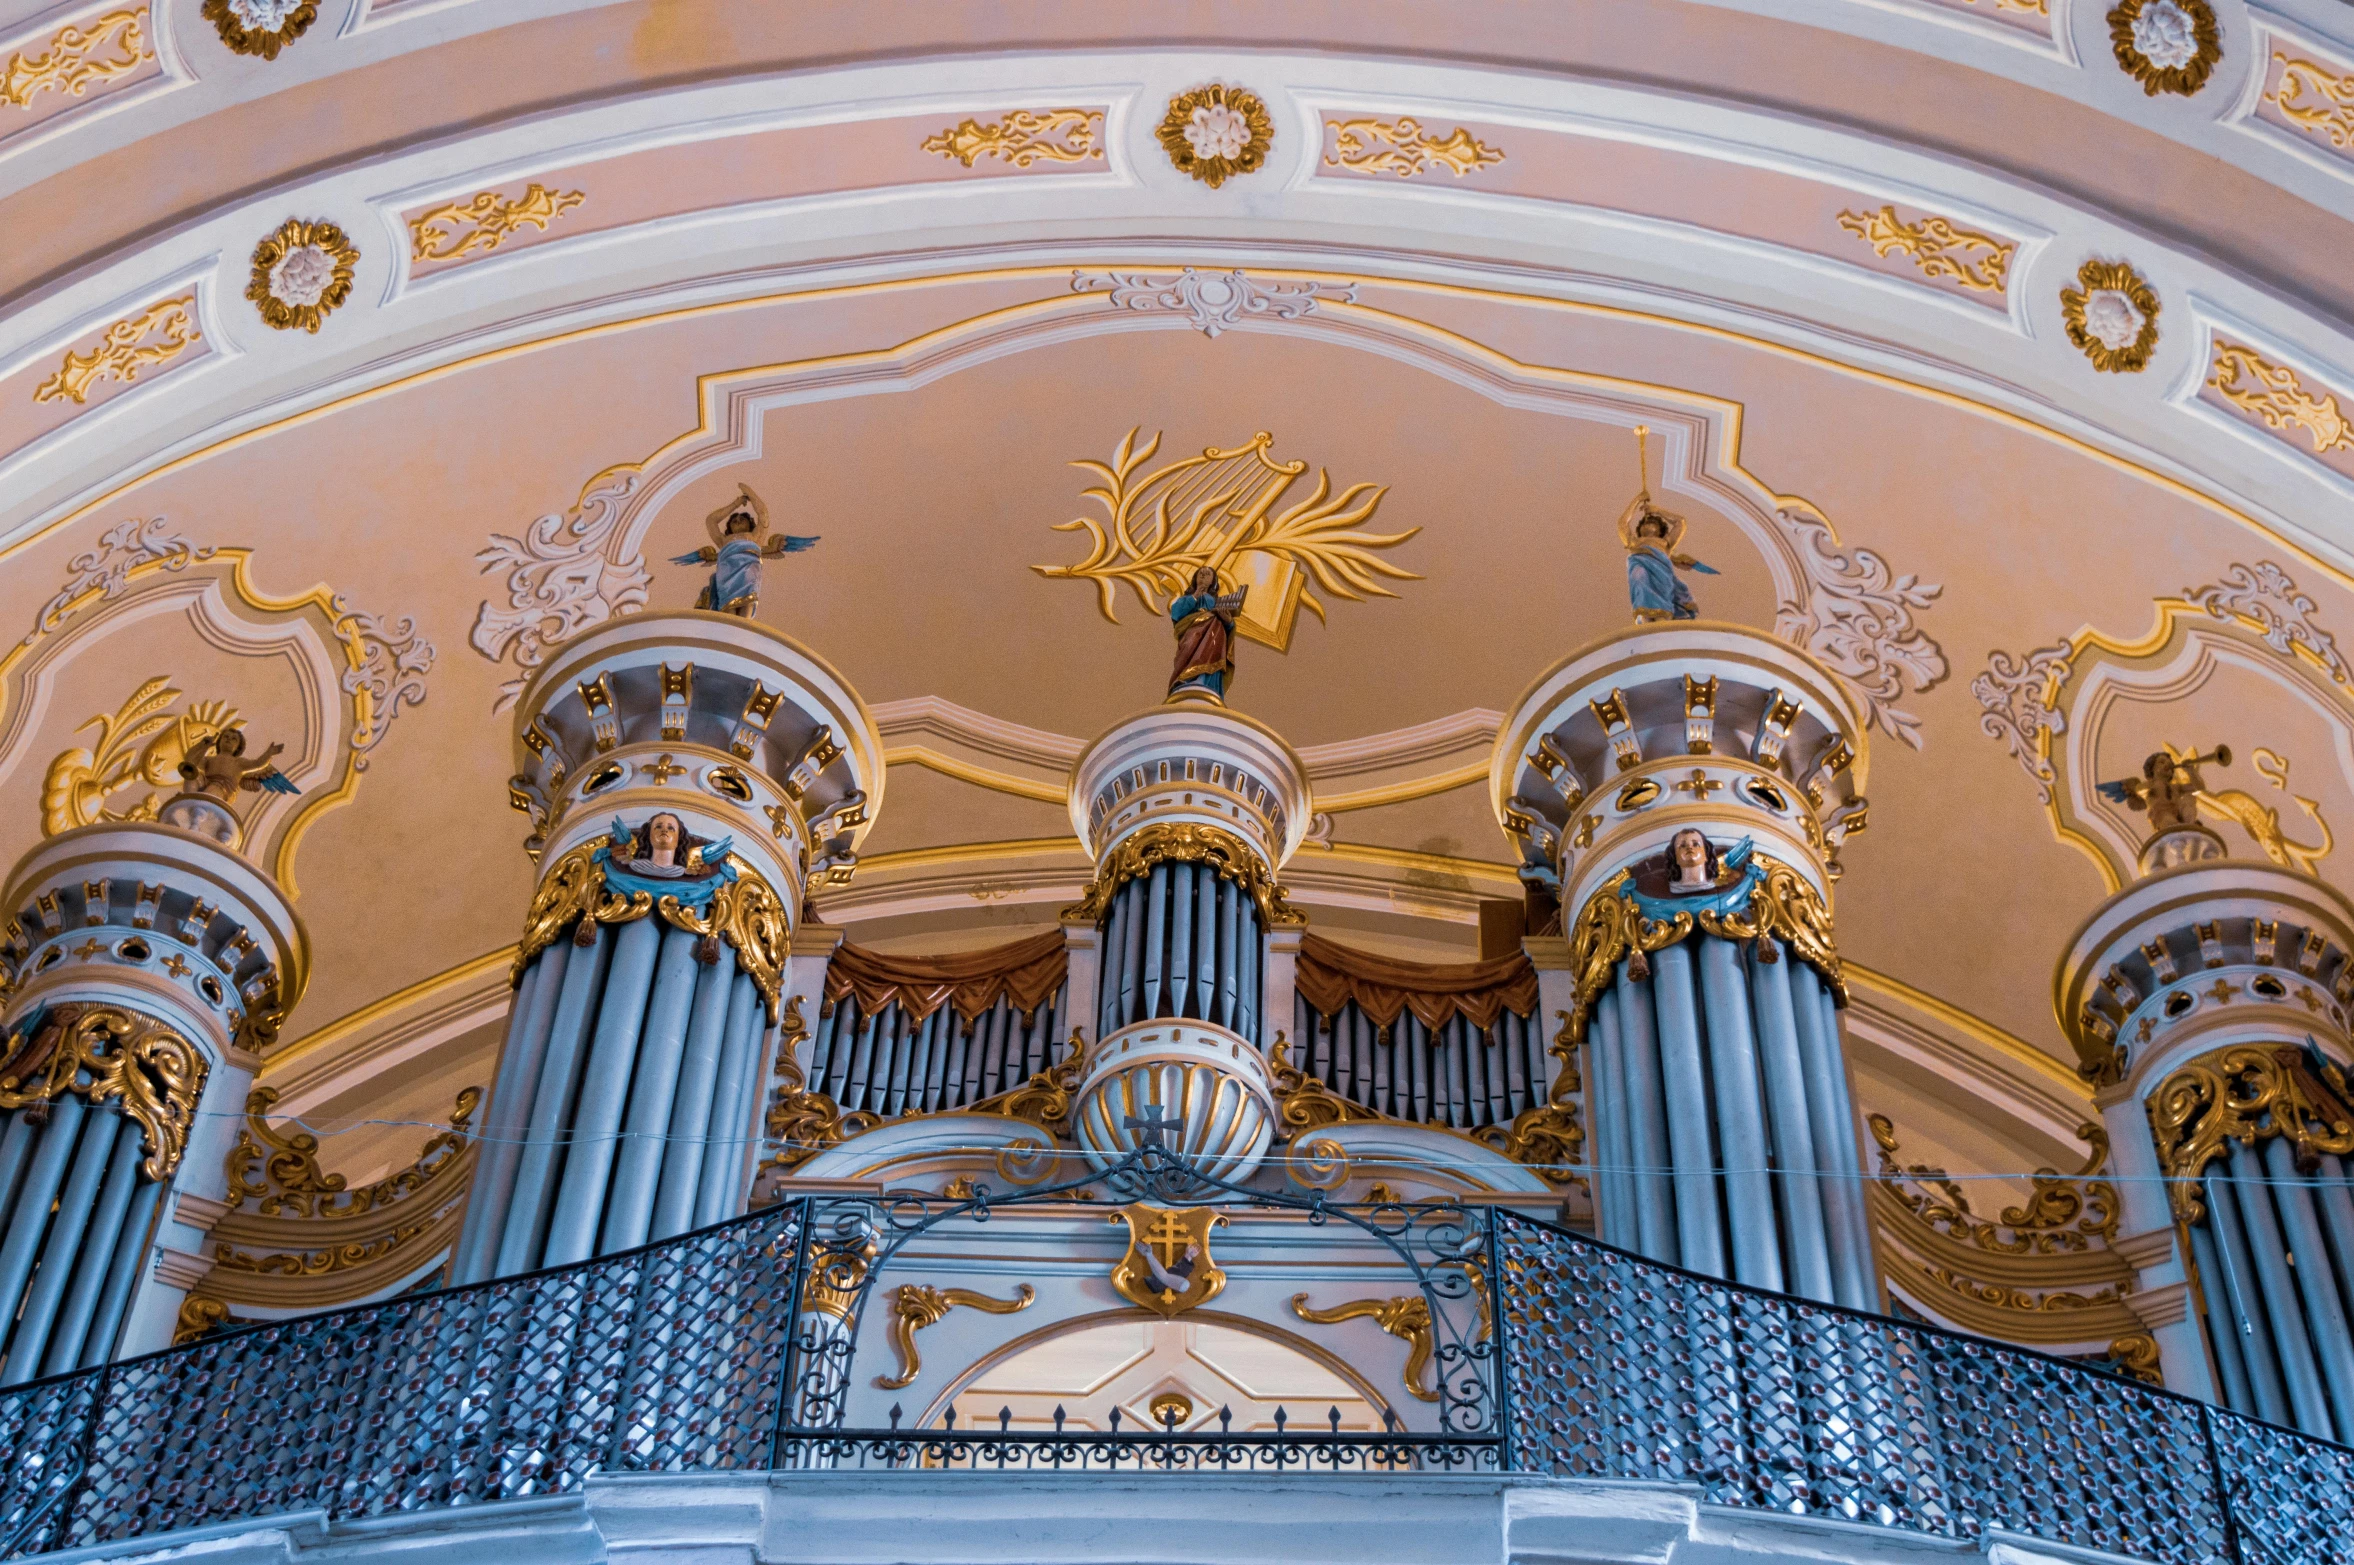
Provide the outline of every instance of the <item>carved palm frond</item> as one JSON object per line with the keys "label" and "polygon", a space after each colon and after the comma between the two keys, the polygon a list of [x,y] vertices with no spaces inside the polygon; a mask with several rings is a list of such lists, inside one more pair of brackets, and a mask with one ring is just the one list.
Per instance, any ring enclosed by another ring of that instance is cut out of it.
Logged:
{"label": "carved palm frond", "polygon": [[[1359,482],[1333,498],[1328,472],[1320,470],[1314,492],[1304,501],[1264,523],[1238,545],[1236,552],[1254,550],[1286,559],[1306,570],[1320,588],[1355,602],[1367,596],[1397,596],[1381,585],[1379,579],[1416,580],[1421,577],[1380,557],[1375,551],[1394,547],[1419,533],[1420,527],[1389,535],[1351,530],[1375,511],[1388,486]],[[1301,602],[1324,620],[1325,610],[1313,592],[1303,591]]]}

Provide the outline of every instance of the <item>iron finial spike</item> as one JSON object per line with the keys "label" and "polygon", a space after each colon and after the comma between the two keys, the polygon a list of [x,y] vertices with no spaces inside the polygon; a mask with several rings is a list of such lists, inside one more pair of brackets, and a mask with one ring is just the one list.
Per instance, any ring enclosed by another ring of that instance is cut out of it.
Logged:
{"label": "iron finial spike", "polygon": [[956,1410],[952,1404],[946,1411],[944,1422],[944,1427],[951,1431],[955,1428],[956,1416]]}
{"label": "iron finial spike", "polygon": [[1219,1415],[1222,1433],[1230,1432],[1232,1413],[1230,1406],[1222,1406]]}
{"label": "iron finial spike", "polygon": [[1064,1427],[1066,1416],[1065,1408],[1058,1404],[1054,1411],[1054,1426],[1058,1434],[1062,1432]]}
{"label": "iron finial spike", "polygon": [[898,1427],[903,1415],[903,1410],[900,1404],[895,1402],[889,1410],[889,1417],[891,1426],[895,1431]]}
{"label": "iron finial spike", "polygon": [[1287,1422],[1287,1414],[1285,1409],[1279,1406],[1275,1412],[1273,1421],[1278,1433],[1282,1433]]}
{"label": "iron finial spike", "polygon": [[1011,1413],[1010,1405],[1001,1405],[1000,1418],[1000,1433],[1010,1432]]}
{"label": "iron finial spike", "polygon": [[1328,1413],[1328,1420],[1333,1433],[1340,1433],[1341,1415],[1336,1405],[1332,1406]]}
{"label": "iron finial spike", "polygon": [[1115,1403],[1110,1411],[1109,1424],[1111,1432],[1117,1434],[1121,1421],[1121,1408]]}

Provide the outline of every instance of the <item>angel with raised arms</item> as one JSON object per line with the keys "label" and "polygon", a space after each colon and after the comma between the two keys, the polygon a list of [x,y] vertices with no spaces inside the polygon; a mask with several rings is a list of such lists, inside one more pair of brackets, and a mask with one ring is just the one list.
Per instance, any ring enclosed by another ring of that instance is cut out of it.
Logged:
{"label": "angel with raised arms", "polygon": [[711,578],[696,600],[695,607],[750,618],[756,617],[763,562],[768,558],[808,550],[820,537],[770,533],[766,506],[748,486],[739,485],[739,495],[706,518],[712,544],[672,559],[674,565],[708,564],[714,567]]}
{"label": "angel with raised arms", "polygon": [[191,744],[177,767],[185,792],[203,794],[227,803],[241,791],[265,791],[287,795],[299,794],[300,790],[271,760],[285,749],[282,743],[273,742],[261,755],[248,762],[245,758],[246,739],[242,727],[233,726],[199,737]]}
{"label": "angel with raised arms", "polygon": [[1644,483],[1618,520],[1618,531],[1628,554],[1628,591],[1637,622],[1698,619],[1698,607],[1688,587],[1677,577],[1678,570],[1717,576],[1717,570],[1678,550],[1688,525],[1683,517],[1657,508],[1647,489],[1647,428],[1638,424],[1639,460],[1644,469]]}

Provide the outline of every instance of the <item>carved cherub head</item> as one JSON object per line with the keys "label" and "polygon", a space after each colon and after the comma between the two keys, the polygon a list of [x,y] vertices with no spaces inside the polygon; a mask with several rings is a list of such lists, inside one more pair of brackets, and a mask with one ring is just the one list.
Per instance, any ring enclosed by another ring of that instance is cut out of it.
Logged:
{"label": "carved cherub head", "polygon": [[1669,844],[1669,855],[1673,870],[1671,884],[1684,887],[1715,884],[1719,877],[1718,851],[1712,841],[1697,828],[1685,828],[1675,833]]}
{"label": "carved cherub head", "polygon": [[242,756],[246,748],[246,739],[242,727],[228,727],[220,730],[214,738],[213,747],[216,753],[234,757]]}
{"label": "carved cherub head", "polygon": [[645,837],[651,860],[659,864],[674,863],[685,834],[682,820],[674,814],[663,812],[650,817],[645,827]]}

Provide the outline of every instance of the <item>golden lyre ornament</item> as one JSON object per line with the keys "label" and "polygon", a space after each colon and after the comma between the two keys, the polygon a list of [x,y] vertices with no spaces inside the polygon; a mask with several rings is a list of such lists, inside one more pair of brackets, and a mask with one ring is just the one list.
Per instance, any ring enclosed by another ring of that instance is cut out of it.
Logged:
{"label": "golden lyre ornament", "polygon": [[181,694],[161,675],[143,682],[114,714],[95,714],[75,732],[99,731],[92,747],[68,749],[53,759],[45,774],[42,797],[42,833],[47,837],[102,821],[153,821],[169,794],[154,791],[119,808],[110,801],[143,783],[151,789],[178,789],[180,764],[196,744],[237,724],[238,712],[226,702],[202,701],[177,714],[168,710]]}
{"label": "golden lyre ornament", "polygon": [[1126,1220],[1130,1235],[1129,1247],[1110,1275],[1112,1286],[1121,1296],[1165,1318],[1172,1318],[1211,1300],[1222,1291],[1227,1278],[1210,1253],[1211,1230],[1227,1223],[1227,1217],[1208,1208],[1176,1209],[1137,1202],[1112,1215],[1113,1220]]}

